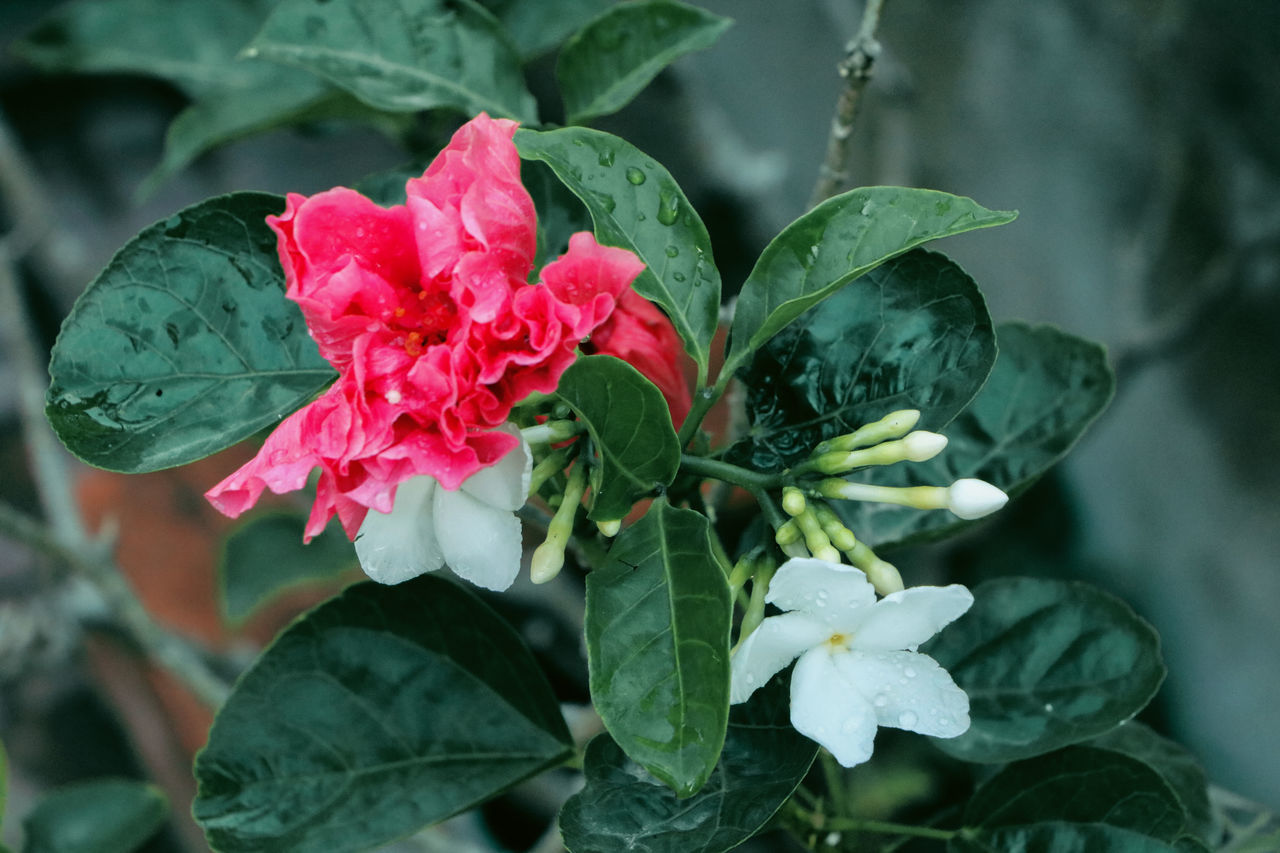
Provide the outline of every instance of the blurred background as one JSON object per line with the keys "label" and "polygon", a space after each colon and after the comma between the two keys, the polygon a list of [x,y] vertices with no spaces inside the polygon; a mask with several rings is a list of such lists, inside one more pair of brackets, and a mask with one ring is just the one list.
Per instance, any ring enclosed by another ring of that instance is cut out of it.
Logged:
{"label": "blurred background", "polygon": [[[854,183],[926,186],[973,197],[985,206],[1022,212],[1012,226],[951,239],[940,247],[963,265],[986,293],[993,318],[1047,322],[1106,343],[1119,376],[1118,397],[1066,461],[977,538],[894,562],[945,560],[968,581],[1009,572],[1081,577],[1123,597],[1161,632],[1169,675],[1148,720],[1198,754],[1214,783],[1272,807],[1280,806],[1280,739],[1271,734],[1280,700],[1280,349],[1274,329],[1280,328],[1280,4],[1267,0],[888,0],[878,34],[882,49],[855,128]],[[180,92],[157,80],[127,75],[48,75],[22,63],[5,48],[56,3],[4,0],[0,4],[0,121],[30,166],[54,229],[21,266],[22,280],[46,347],[75,297],[122,244],[145,226],[207,196],[238,189],[313,192],[401,164],[402,149],[373,130],[330,124],[247,139],[205,156],[142,202],[134,193],[161,156],[166,123],[187,103]],[[665,163],[707,220],[727,287],[742,280],[767,239],[804,210],[817,175],[841,81],[835,69],[863,11],[857,0],[705,0],[697,4],[737,21],[713,49],[682,59],[623,112],[598,122]],[[79,630],[59,602],[36,592],[47,579],[46,561],[12,542],[0,539],[0,735],[12,759],[10,817],[20,814],[24,791],[106,772],[170,765],[179,791],[184,755],[200,743],[206,720],[194,704],[100,636],[81,654]],[[78,498],[91,525],[113,515],[121,532],[121,560],[161,619],[234,653],[267,639],[289,606],[229,633],[217,617],[211,567],[225,526],[197,497],[231,462],[213,460],[209,470],[122,480],[77,469]],[[0,354],[0,500],[39,515],[18,420],[18,382],[8,340]],[[172,734],[139,748],[135,728],[154,713]],[[532,70],[551,79],[554,56]]]}

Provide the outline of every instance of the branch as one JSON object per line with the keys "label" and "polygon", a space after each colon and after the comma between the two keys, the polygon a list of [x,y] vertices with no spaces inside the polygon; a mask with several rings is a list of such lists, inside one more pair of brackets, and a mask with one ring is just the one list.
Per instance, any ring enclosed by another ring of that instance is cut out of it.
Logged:
{"label": "branch", "polygon": [[885,0],[866,0],[859,31],[846,47],[846,56],[838,66],[839,73],[846,80],[846,86],[839,96],[831,125],[826,155],[808,205],[811,208],[845,189],[849,182],[853,124],[858,112],[863,91],[872,76],[874,64],[882,49],[876,36]]}
{"label": "branch", "polygon": [[44,400],[47,378],[42,349],[37,344],[20,287],[17,269],[18,253],[28,251],[49,229],[47,214],[28,167],[0,113],[0,188],[4,188],[13,227],[0,241],[0,338],[5,342],[14,366],[19,390],[18,410],[31,461],[32,472],[47,526],[8,507],[0,506],[0,530],[59,560],[91,582],[118,623],[147,654],[187,684],[200,699],[213,707],[220,705],[229,691],[228,683],[212,670],[200,652],[188,641],[173,634],[152,619],[113,560],[107,547],[87,535],[74,497],[67,457],[44,416]]}

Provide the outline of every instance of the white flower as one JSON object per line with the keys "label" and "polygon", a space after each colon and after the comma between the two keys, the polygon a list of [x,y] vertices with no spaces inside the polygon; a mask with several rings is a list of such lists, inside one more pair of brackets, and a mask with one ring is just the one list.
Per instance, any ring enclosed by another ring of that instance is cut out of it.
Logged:
{"label": "white flower", "polygon": [[[514,513],[525,504],[530,483],[532,457],[527,443],[522,438],[519,446],[492,465],[468,477],[455,492],[441,488],[432,476],[417,476],[398,485],[391,513],[368,512],[354,543],[361,566],[371,579],[386,584],[397,584],[447,564],[458,575],[475,584],[496,591],[508,589],[518,574],[522,557],[521,525]],[[504,429],[518,436],[514,427],[507,425]]]}
{"label": "white flower", "polygon": [[968,610],[974,599],[965,586],[916,587],[894,592],[878,601],[864,573],[853,567],[811,558],[797,558],[787,561],[772,578],[766,600],[788,612],[766,618],[736,651],[732,660],[731,703],[741,703],[776,673],[799,656],[791,678],[791,722],[798,731],[826,747],[843,766],[850,767],[870,759],[877,726],[890,726],[946,739],[963,733],[969,728],[969,699],[937,662],[914,649]]}

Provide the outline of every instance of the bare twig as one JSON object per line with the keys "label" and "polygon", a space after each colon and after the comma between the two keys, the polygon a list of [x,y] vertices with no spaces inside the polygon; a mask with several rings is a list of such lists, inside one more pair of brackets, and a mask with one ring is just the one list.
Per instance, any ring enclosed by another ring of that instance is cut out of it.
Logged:
{"label": "bare twig", "polygon": [[157,662],[187,684],[201,700],[217,708],[230,691],[226,681],[217,675],[191,643],[169,632],[150,617],[110,555],[110,548],[88,536],[75,501],[67,456],[44,417],[44,389],[47,379],[41,350],[36,342],[19,284],[15,253],[28,250],[49,231],[47,213],[30,170],[0,115],[0,185],[13,226],[0,242],[0,336],[4,341],[15,369],[20,417],[30,456],[32,472],[45,519],[43,524],[6,507],[0,507],[0,530],[60,560],[92,583],[121,628]]}
{"label": "bare twig", "polygon": [[861,95],[872,76],[874,64],[880,53],[881,48],[876,36],[885,0],[865,0],[862,19],[857,33],[847,46],[845,59],[837,67],[846,84],[838,99],[830,130],[826,155],[809,202],[811,208],[848,187],[849,180],[853,126],[861,101]]}

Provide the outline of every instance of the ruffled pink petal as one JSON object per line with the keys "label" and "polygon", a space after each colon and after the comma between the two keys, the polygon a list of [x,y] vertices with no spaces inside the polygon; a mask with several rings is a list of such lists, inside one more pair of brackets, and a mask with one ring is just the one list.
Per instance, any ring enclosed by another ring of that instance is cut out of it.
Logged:
{"label": "ruffled pink petal", "polygon": [[624,249],[599,245],[590,232],[580,232],[571,236],[568,251],[558,259],[546,265],[541,272],[542,281],[560,301],[576,306],[581,310],[580,319],[571,333],[576,337],[584,337],[605,320],[623,291],[629,287],[646,266],[634,254]]}

